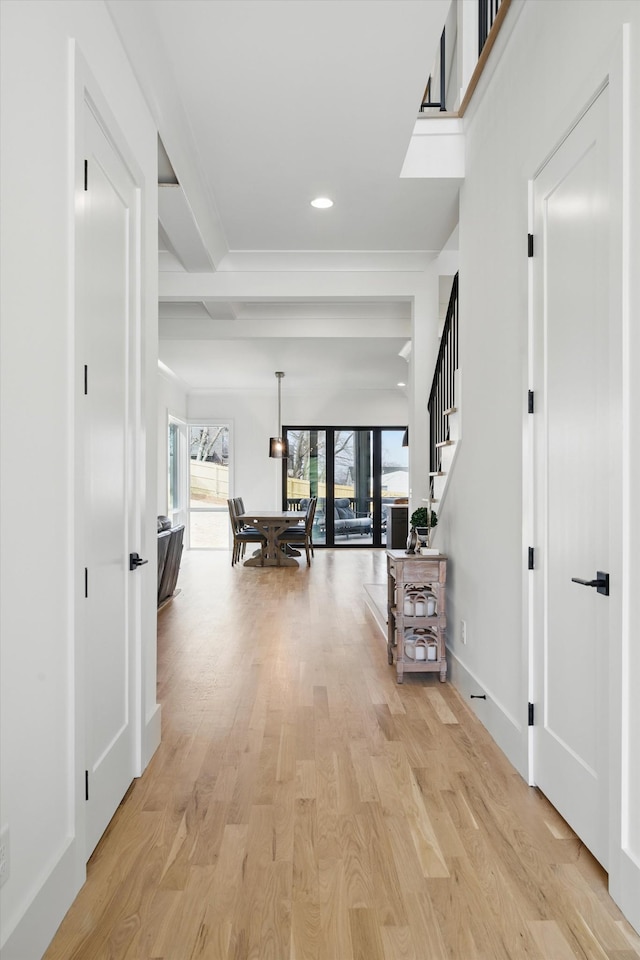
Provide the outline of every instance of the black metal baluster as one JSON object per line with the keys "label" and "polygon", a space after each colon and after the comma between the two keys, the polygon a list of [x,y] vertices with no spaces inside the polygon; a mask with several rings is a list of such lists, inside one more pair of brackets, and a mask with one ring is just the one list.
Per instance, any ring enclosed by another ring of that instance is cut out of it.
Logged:
{"label": "black metal baluster", "polygon": [[[449,439],[449,421],[444,412],[455,408],[455,374],[458,367],[458,277],[456,273],[453,283],[432,383],[428,403],[428,411],[430,422],[430,472],[440,472],[442,463],[442,448],[436,445]],[[431,477],[430,492],[433,495],[434,481]]]}
{"label": "black metal baluster", "polygon": [[446,78],[445,74],[446,62],[445,32],[445,28],[443,28],[440,44],[440,110],[441,112],[446,110],[445,102],[446,96]]}
{"label": "black metal baluster", "polygon": [[501,4],[501,0],[478,0],[478,56],[480,56],[496,18]]}

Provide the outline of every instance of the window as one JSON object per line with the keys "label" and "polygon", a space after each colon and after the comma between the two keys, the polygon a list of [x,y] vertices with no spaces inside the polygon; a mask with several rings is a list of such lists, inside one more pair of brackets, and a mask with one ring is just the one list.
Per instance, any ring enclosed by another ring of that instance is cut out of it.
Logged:
{"label": "window", "polygon": [[174,526],[186,521],[186,483],[185,476],[186,444],[186,424],[170,416],[168,426],[167,463],[167,513],[170,517]]}
{"label": "window", "polygon": [[168,447],[168,509],[170,514],[177,513],[180,509],[180,431],[178,423],[170,420],[169,424]]}

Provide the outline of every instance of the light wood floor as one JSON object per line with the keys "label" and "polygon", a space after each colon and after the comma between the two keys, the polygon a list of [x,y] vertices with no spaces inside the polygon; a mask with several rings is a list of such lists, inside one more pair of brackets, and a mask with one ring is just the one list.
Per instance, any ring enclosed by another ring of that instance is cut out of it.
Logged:
{"label": "light wood floor", "polygon": [[46,960],[431,960],[639,960],[640,941],[607,895],[605,874],[546,800],[521,780],[449,684],[411,674],[398,687],[381,636],[364,604],[362,584],[384,580],[384,551],[319,551],[310,570],[230,568],[227,553],[185,554],[180,580],[181,594],[159,615],[159,698],[163,707],[163,742],[143,777],[134,783],[89,863],[87,881],[46,954]]}

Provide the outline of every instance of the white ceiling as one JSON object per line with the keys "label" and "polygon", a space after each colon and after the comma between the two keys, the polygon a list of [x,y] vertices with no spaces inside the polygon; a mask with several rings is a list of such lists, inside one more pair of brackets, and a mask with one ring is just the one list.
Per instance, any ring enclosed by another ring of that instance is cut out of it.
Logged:
{"label": "white ceiling", "polygon": [[[278,256],[306,258],[357,255],[360,263],[385,254],[428,261],[442,249],[457,223],[458,181],[400,178],[422,94],[449,6],[449,0],[126,0],[108,0],[111,13],[154,117],[179,185],[160,186],[160,270],[201,273],[233,269],[271,269]],[[273,299],[266,303],[216,300],[203,295],[198,302],[161,304],[160,358],[194,389],[220,388],[231,370],[246,370],[246,385],[272,385],[274,369],[287,369],[284,361],[331,378],[350,375],[361,387],[395,383],[406,363],[396,355],[410,331],[409,304],[372,305],[347,303],[316,304],[316,311]],[[309,201],[316,195],[330,195],[336,206],[324,212],[313,209]],[[340,349],[328,342],[336,332],[343,341]]]}
{"label": "white ceiling", "polygon": [[159,303],[160,359],[193,390],[274,389],[274,370],[285,370],[288,390],[336,390],[340,388],[395,390],[408,379],[407,361],[399,354],[411,336],[410,304],[406,302],[387,303],[367,302],[260,302],[242,303],[195,301]]}
{"label": "white ceiling", "polygon": [[320,338],[294,339],[255,338],[248,340],[162,340],[161,359],[174,373],[187,376],[192,390],[248,391],[270,389],[275,393],[276,383],[274,376],[276,370],[285,371],[287,392],[356,390],[360,389],[403,390],[396,385],[407,380],[407,362],[398,355],[404,343],[401,339],[343,338],[339,340]]}

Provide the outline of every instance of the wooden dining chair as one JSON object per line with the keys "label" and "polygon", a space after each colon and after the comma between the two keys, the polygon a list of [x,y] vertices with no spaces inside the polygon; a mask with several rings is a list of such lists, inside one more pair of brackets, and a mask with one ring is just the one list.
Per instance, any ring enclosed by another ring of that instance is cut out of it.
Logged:
{"label": "wooden dining chair", "polygon": [[238,513],[236,501],[232,498],[227,500],[233,537],[233,546],[231,564],[233,566],[244,556],[247,543],[258,543],[263,550],[266,543],[265,537],[256,529],[252,527],[244,527],[238,518],[241,515]]}
{"label": "wooden dining chair", "polygon": [[313,525],[317,502],[317,496],[309,500],[303,525],[291,527],[281,533],[278,537],[279,544],[286,544],[304,546],[306,555],[307,565],[311,566],[311,556],[314,556],[312,536]]}

